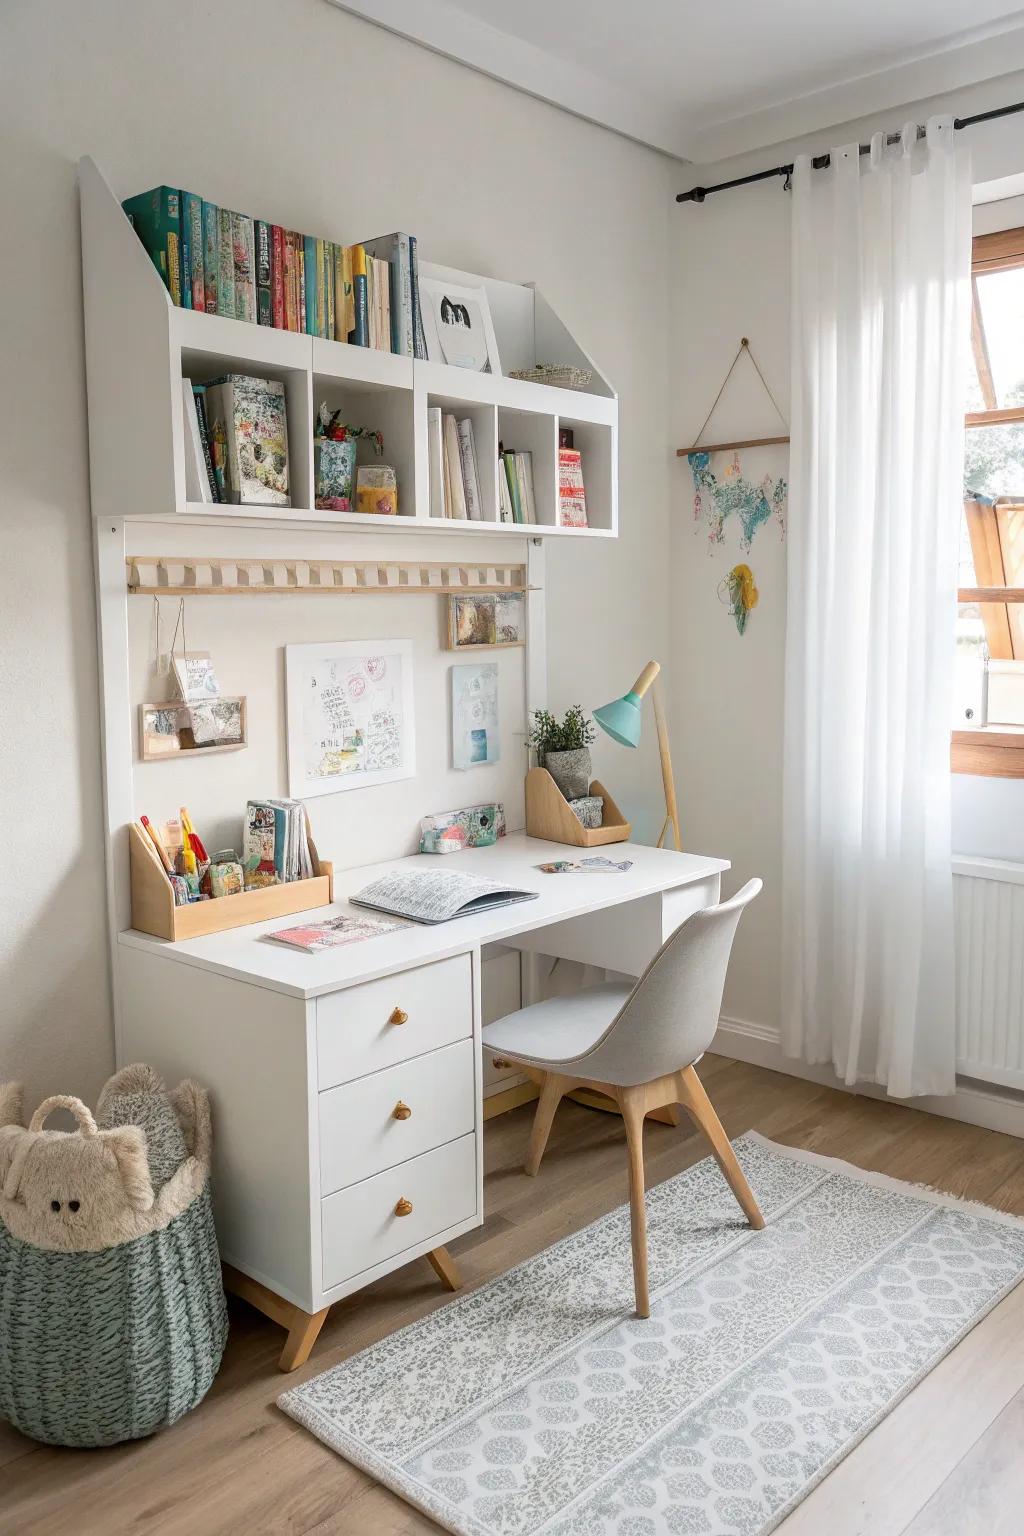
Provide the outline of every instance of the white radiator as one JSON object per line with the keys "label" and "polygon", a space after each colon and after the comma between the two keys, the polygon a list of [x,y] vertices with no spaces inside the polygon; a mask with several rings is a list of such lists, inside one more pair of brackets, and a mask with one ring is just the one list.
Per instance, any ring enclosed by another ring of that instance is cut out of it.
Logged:
{"label": "white radiator", "polygon": [[960,1075],[1024,1091],[1024,864],[980,858],[957,858],[953,860],[954,880],[957,1011],[957,1070]]}

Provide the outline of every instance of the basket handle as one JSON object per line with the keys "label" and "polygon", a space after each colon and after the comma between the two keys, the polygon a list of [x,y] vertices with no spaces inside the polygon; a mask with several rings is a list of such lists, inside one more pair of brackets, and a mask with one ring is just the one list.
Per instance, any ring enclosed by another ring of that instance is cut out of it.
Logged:
{"label": "basket handle", "polygon": [[42,1130],[44,1122],[50,1113],[57,1109],[65,1109],[71,1112],[77,1120],[80,1132],[86,1136],[97,1136],[98,1130],[94,1117],[86,1104],[74,1095],[52,1095],[40,1104],[33,1115],[28,1128],[30,1132],[38,1132]]}

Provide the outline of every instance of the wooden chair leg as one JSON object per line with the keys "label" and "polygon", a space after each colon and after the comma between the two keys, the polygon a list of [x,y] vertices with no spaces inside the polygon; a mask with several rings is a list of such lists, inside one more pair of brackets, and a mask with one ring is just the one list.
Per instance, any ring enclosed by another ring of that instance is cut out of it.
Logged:
{"label": "wooden chair leg", "polygon": [[287,1372],[297,1369],[306,1363],[328,1313],[329,1307],[310,1315],[295,1308],[294,1318],[289,1327],[287,1337],[278,1363],[280,1371]]}
{"label": "wooden chair leg", "polygon": [[572,1079],[553,1073],[546,1073],[541,1082],[540,1093],[524,1167],[526,1174],[532,1177],[537,1174],[543,1157],[556,1111],[563,1096],[575,1084]]}
{"label": "wooden chair leg", "polygon": [[648,1318],[650,1314],[648,1287],[648,1264],[643,1151],[644,1103],[643,1092],[625,1088],[618,1091],[628,1146],[632,1253],[637,1317]]}
{"label": "wooden chair leg", "polygon": [[710,1144],[713,1155],[752,1227],[761,1230],[765,1222],[752,1191],[743,1173],[727,1135],[714,1109],[694,1068],[690,1066],[679,1073],[679,1101],[690,1113]]}
{"label": "wooden chair leg", "polygon": [[462,1284],[461,1276],[455,1260],[452,1257],[446,1247],[441,1246],[428,1252],[425,1256],[438,1277],[448,1289],[454,1291],[459,1289]]}

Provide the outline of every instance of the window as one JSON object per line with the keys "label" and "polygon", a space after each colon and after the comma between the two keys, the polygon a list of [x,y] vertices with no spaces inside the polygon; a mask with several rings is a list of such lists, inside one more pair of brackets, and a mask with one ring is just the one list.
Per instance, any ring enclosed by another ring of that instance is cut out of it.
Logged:
{"label": "window", "polygon": [[951,759],[953,771],[1024,778],[1024,228],[976,237],[973,243],[972,367],[966,422],[964,518],[961,537],[955,709]]}

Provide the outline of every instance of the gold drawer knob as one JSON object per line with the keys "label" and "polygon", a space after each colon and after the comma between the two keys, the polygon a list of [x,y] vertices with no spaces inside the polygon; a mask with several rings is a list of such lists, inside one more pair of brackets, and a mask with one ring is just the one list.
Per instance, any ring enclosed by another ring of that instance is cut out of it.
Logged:
{"label": "gold drawer knob", "polygon": [[394,1025],[400,1025],[408,1021],[408,1013],[396,1006],[393,1010],[389,1017],[388,1022]]}
{"label": "gold drawer knob", "polygon": [[403,1196],[398,1201],[394,1208],[394,1215],[398,1217],[404,1217],[413,1212],[413,1204]]}
{"label": "gold drawer knob", "polygon": [[502,1057],[492,1057],[492,1066],[498,1070],[502,1070],[512,1066],[512,1062]]}
{"label": "gold drawer knob", "polygon": [[393,1118],[404,1121],[411,1117],[412,1112],[410,1107],[400,1100],[396,1105],[393,1111]]}

